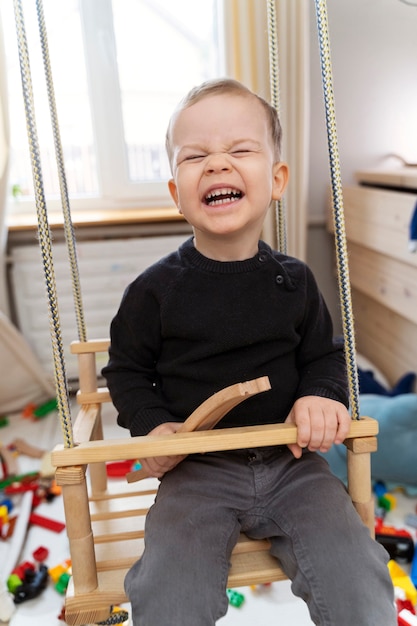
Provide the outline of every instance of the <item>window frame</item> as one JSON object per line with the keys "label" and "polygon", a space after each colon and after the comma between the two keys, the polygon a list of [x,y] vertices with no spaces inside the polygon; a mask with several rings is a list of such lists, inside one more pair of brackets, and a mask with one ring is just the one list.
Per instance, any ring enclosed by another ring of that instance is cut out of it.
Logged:
{"label": "window frame", "polygon": [[[112,0],[100,0],[100,7],[97,11],[97,0],[80,0],[79,5],[85,59],[97,166],[98,194],[93,196],[70,196],[71,208],[77,211],[112,210],[120,208],[144,209],[172,207],[173,203],[168,191],[167,181],[149,182],[136,182],[129,179],[129,170],[128,157],[124,137],[123,119],[117,63],[116,44],[112,11]],[[226,74],[226,49],[224,0],[218,0],[219,29],[221,48],[219,55],[224,74]],[[7,201],[8,213],[17,214],[28,213],[34,210],[35,203],[33,199],[21,197],[17,203],[8,193]],[[47,197],[48,209],[52,211],[60,211],[61,202],[59,197]],[[58,115],[59,121],[59,103],[57,103]]]}

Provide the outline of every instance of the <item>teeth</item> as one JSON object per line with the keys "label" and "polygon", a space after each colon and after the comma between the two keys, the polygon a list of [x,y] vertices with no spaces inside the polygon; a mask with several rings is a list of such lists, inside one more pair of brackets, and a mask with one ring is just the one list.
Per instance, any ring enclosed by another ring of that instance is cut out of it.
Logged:
{"label": "teeth", "polygon": [[210,205],[213,206],[229,203],[232,200],[229,198],[220,198],[222,199],[214,200],[210,200]]}
{"label": "teeth", "polygon": [[213,204],[220,204],[229,201],[234,198],[240,198],[242,194],[238,190],[230,188],[223,188],[212,191],[205,197],[206,202]]}

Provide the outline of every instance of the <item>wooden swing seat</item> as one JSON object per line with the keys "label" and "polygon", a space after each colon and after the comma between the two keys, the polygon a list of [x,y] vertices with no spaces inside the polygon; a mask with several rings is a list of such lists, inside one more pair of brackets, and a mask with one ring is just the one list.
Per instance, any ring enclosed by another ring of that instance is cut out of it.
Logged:
{"label": "wooden swing seat", "polygon": [[[173,435],[122,438],[104,441],[101,417],[101,403],[111,401],[108,389],[97,387],[96,353],[108,351],[108,339],[72,343],[72,352],[78,355],[80,388],[77,399],[81,407],[74,425],[74,448],[59,446],[52,452],[52,461],[56,468],[56,479],[62,490],[72,566],[72,576],[67,592],[65,604],[65,619],[69,625],[83,625],[107,620],[112,606],[127,601],[123,585],[126,572],[142,553],[145,516],[154,499],[158,482],[149,478],[141,482],[108,484],[105,463],[172,454],[184,454],[292,443],[296,441],[296,426],[281,424],[177,433]],[[374,504],[371,486],[370,453],[376,450],[377,421],[369,417],[353,421],[347,440],[348,488],[355,507],[372,534],[374,533]],[[287,579],[276,559],[269,555],[269,541],[254,541],[242,534],[233,552],[228,582],[229,588],[266,583]],[[216,419],[206,415],[210,426],[217,422],[220,416],[245,397],[237,399],[234,389],[234,399],[226,394],[214,396],[207,406],[210,411],[216,413]],[[242,387],[241,396],[247,396],[247,389]],[[89,480],[85,477],[88,466]]]}

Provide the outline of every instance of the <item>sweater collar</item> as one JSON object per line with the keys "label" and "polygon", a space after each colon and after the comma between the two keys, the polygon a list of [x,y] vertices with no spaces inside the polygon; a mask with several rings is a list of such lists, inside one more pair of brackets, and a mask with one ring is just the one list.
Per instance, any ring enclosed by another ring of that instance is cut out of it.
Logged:
{"label": "sweater collar", "polygon": [[192,236],[180,246],[180,251],[191,265],[205,271],[210,272],[227,274],[246,273],[260,268],[271,257],[271,248],[264,242],[259,240],[258,252],[251,258],[240,261],[228,261],[226,262],[214,260],[204,256],[195,248]]}

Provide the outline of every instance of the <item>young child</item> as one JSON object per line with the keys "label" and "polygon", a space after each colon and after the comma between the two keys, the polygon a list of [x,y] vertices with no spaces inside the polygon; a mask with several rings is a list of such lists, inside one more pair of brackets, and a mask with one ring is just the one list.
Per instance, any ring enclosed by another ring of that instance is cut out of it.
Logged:
{"label": "young child", "polygon": [[[230,554],[241,530],[254,538],[269,538],[272,552],[292,581],[293,592],[306,601],[313,622],[322,626],[395,626],[396,620],[385,549],[372,540],[358,516],[342,483],[332,475],[325,460],[316,451],[325,451],[344,440],[350,425],[343,347],[333,342],[331,318],[310,270],[298,260],[274,251],[258,238],[271,201],[282,197],[288,178],[288,166],[280,160],[281,127],[274,108],[238,82],[226,79],[207,82],[189,92],[172,116],[167,133],[167,149],[172,169],[169,191],[179,210],[193,227],[193,236],[177,250],[148,269],[129,286],[111,326],[110,362],[103,371],[119,414],[118,423],[135,435],[174,433],[200,403],[227,385],[267,375],[273,389],[250,398],[229,412],[218,426],[228,427],[281,422],[295,423],[299,429],[297,445],[142,460],[147,473],[160,479],[158,494],[146,520],[144,554],[127,575],[125,583],[135,626],[211,626],[228,611],[226,591]],[[272,622],[279,623],[279,606]]]}

